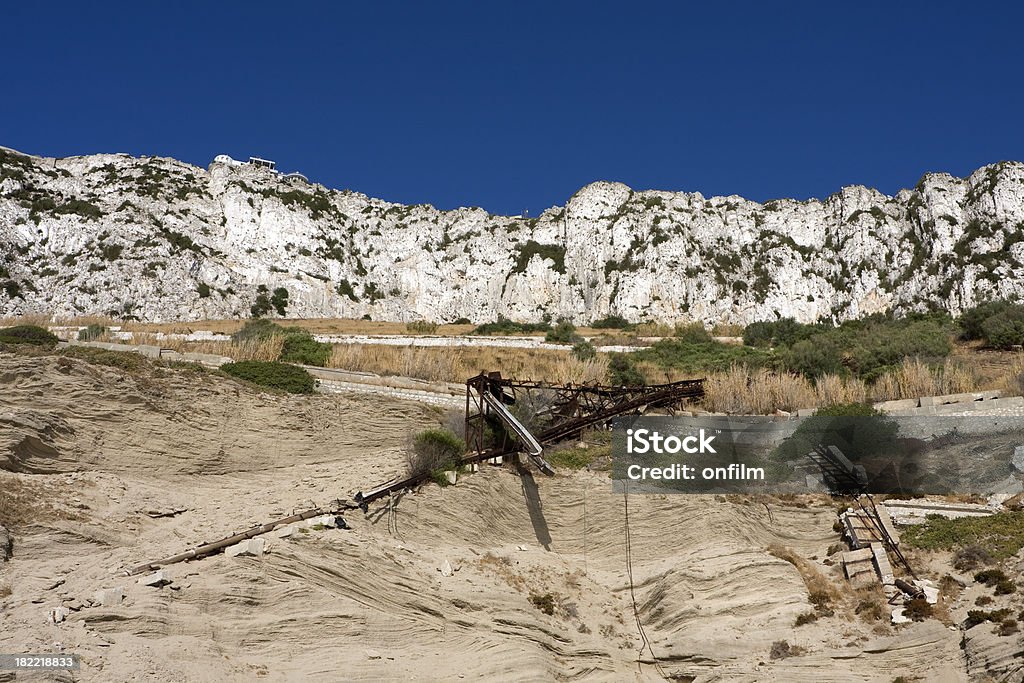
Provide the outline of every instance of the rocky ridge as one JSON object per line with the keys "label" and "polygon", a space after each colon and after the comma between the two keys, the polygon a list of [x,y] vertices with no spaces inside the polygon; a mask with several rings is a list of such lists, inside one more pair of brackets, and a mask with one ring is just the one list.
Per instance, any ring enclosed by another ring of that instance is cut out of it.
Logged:
{"label": "rocky ridge", "polygon": [[153,321],[248,317],[253,310],[290,317],[370,317],[375,320],[489,321],[501,316],[523,321],[566,317],[579,324],[614,314],[633,320],[747,323],[789,316],[803,322],[847,319],[882,311],[906,312],[939,308],[955,313],[981,300],[1024,293],[1024,164],[1006,161],[984,167],[964,179],[934,172],[892,197],[862,186],[846,187],[823,200],[753,202],[738,196],[704,198],[700,193],[633,190],[620,183],[596,182],[581,189],[565,204],[531,218],[492,215],[476,207],[443,212],[428,205],[406,206],[284,177],[268,169],[214,163],[206,170],[167,158],[104,154],[56,159],[35,157],[0,148],[0,316],[42,312],[63,316],[99,314]]}

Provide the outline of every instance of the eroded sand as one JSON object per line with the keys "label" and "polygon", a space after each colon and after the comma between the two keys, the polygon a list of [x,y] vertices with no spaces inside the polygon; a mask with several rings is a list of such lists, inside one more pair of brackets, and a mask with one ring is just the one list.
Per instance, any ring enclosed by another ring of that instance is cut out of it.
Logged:
{"label": "eroded sand", "polygon": [[[0,470],[0,485],[38,493],[14,526],[15,552],[0,574],[13,593],[0,601],[0,652],[51,651],[56,644],[83,657],[83,668],[73,680],[112,681],[561,680],[657,680],[744,681],[889,680],[908,672],[927,680],[968,680],[959,631],[932,620],[898,629],[852,616],[852,597],[842,597],[834,615],[795,629],[795,616],[811,610],[806,586],[794,566],[766,552],[776,542],[811,560],[842,589],[838,568],[820,563],[836,539],[832,506],[765,506],[696,496],[629,496],[633,572],[640,618],[660,663],[660,672],[647,652],[638,666],[639,639],[626,576],[623,502],[601,474],[587,472],[535,479],[490,466],[446,489],[431,485],[387,505],[346,515],[352,530],[310,530],[287,539],[269,538],[269,553],[261,558],[214,557],[167,567],[175,583],[161,588],[142,587],[119,571],[383,482],[401,471],[407,435],[438,421],[438,412],[417,404],[367,396],[288,397],[262,394],[223,378],[162,369],[137,375],[69,359],[0,356]],[[124,585],[127,597],[118,607],[87,606],[96,590]],[[773,641],[805,648],[803,655],[773,660],[768,656]],[[48,611],[61,605],[76,608],[62,624],[47,623]],[[528,598],[550,592],[555,614],[545,615]]]}

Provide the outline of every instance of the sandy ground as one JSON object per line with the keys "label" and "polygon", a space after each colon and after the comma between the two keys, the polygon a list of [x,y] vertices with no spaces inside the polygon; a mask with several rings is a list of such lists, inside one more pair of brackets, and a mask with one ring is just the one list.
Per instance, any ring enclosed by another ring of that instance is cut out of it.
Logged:
{"label": "sandy ground", "polygon": [[[970,674],[960,631],[935,619],[896,628],[853,614],[860,596],[846,588],[826,550],[837,541],[829,502],[781,505],[711,497],[632,495],[628,499],[633,581],[638,616],[652,647],[642,653],[627,573],[624,502],[600,473],[583,472],[538,479],[490,466],[446,489],[431,485],[346,519],[352,529],[305,529],[288,538],[269,538],[269,552],[261,557],[214,557],[167,567],[174,582],[158,589],[139,585],[122,570],[378,484],[401,472],[408,434],[439,421],[437,409],[390,398],[354,395],[280,396],[258,392],[218,376],[159,368],[132,373],[65,358],[0,356],[0,486],[17,493],[17,504],[0,509],[0,522],[14,531],[14,556],[0,570],[0,636],[0,653],[67,651],[81,655],[84,668],[73,674],[0,675],[0,680],[173,681],[502,680],[890,681],[903,674],[934,682],[981,679]],[[796,628],[796,616],[813,610],[805,583],[795,566],[766,552],[771,543],[790,548],[835,587],[833,614]],[[124,586],[125,601],[113,606],[91,605],[96,590]],[[1015,654],[1005,638],[983,651],[999,666]],[[800,654],[772,659],[771,644],[784,640]],[[65,622],[49,623],[47,613],[62,605],[71,610]],[[552,614],[540,610],[547,595]]]}

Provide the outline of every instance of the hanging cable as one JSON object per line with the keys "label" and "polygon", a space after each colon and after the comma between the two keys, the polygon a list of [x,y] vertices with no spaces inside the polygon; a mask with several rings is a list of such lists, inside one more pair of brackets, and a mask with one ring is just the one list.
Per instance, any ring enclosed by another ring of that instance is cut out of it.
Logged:
{"label": "hanging cable", "polygon": [[629,584],[629,588],[635,622],[641,637],[643,644],[637,656],[638,669],[641,664],[641,660],[644,650],[648,650],[658,671],[663,677],[667,677],[662,669],[640,619],[635,593],[632,567],[631,546],[631,539],[629,521],[628,492],[628,480],[623,480],[624,489],[625,540],[627,573]]}

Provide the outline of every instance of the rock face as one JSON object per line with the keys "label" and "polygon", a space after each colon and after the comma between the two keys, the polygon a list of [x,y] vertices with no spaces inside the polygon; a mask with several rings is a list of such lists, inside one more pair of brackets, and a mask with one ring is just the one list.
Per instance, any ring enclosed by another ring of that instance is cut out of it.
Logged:
{"label": "rock face", "polygon": [[103,314],[157,321],[249,316],[252,308],[288,317],[370,317],[376,320],[489,321],[501,316],[524,321],[566,317],[580,324],[615,313],[631,320],[749,322],[789,316],[803,322],[852,318],[880,311],[906,312],[937,307],[956,313],[982,299],[1024,293],[1024,163],[1003,162],[981,168],[965,180],[941,173],[926,174],[915,187],[891,197],[861,186],[847,187],[822,201],[775,200],[760,204],[737,196],[704,198],[700,193],[636,192],[619,183],[599,182],[584,187],[565,204],[534,218],[495,216],[475,207],[442,212],[428,205],[405,206],[287,178],[263,168],[212,163],[208,171],[167,158],[108,155],[45,159],[0,149],[0,315],[46,312],[62,316]]}

